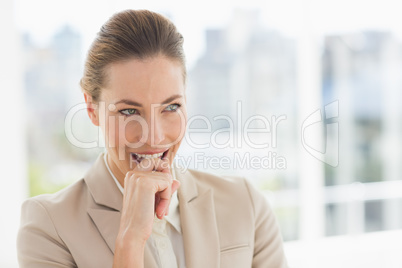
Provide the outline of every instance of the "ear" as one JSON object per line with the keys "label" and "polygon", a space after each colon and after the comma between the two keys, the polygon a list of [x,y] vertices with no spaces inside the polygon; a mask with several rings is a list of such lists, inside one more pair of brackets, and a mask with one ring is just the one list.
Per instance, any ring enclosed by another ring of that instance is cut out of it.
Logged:
{"label": "ear", "polygon": [[91,121],[95,126],[99,126],[99,111],[98,106],[97,104],[93,102],[92,96],[84,92],[84,98],[86,103],[87,111],[89,117]]}

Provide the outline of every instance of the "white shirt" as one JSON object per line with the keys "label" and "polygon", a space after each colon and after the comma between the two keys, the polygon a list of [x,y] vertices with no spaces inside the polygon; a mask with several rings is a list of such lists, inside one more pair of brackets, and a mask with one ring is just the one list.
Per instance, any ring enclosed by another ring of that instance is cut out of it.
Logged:
{"label": "white shirt", "polygon": [[[162,268],[185,268],[185,260],[183,240],[181,229],[179,209],[179,202],[176,191],[172,196],[169,208],[169,215],[160,220],[155,216],[152,233],[145,246],[148,247],[156,263]],[[104,158],[105,164],[108,170],[120,191],[123,195],[124,190],[110,169],[107,160],[107,154],[105,151]],[[174,180],[175,178],[174,165],[172,165],[171,172]]]}

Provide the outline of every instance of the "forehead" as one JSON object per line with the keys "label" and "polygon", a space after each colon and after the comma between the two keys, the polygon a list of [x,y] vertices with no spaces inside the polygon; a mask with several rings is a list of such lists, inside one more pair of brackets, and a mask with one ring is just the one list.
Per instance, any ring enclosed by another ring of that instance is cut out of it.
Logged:
{"label": "forehead", "polygon": [[130,99],[144,104],[149,103],[159,103],[172,95],[177,94],[184,95],[184,91],[183,70],[181,64],[173,60],[168,59],[165,57],[159,56],[154,58],[144,59],[132,59],[124,62],[114,63],[109,66],[107,70],[107,84],[105,88],[102,92],[101,98],[108,101],[113,102],[123,99]]}

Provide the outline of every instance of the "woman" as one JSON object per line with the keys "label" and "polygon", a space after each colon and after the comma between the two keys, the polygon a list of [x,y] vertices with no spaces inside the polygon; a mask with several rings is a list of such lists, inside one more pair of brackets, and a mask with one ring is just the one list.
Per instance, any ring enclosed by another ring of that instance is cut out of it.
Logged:
{"label": "woman", "polygon": [[81,84],[89,116],[93,124],[100,127],[105,137],[106,153],[100,155],[93,166],[81,180],[56,194],[38,196],[28,200],[23,204],[21,225],[18,237],[18,254],[20,267],[82,267],[86,268],[125,267],[286,267],[280,234],[273,214],[264,197],[242,178],[223,178],[192,170],[184,171],[174,167],[173,160],[184,134],[186,119],[185,79],[186,75],[182,36],[168,19],[154,12],[129,10],[114,15],[102,27],[89,51]]}

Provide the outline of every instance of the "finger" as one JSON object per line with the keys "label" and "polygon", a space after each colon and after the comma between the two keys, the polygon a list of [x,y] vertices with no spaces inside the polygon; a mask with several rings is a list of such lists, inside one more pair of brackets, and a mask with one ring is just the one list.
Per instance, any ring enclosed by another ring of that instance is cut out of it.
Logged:
{"label": "finger", "polygon": [[158,218],[161,219],[162,219],[169,207],[169,205],[172,193],[171,188],[171,184],[168,185],[170,186],[158,193],[159,198],[159,202],[156,206],[155,212]]}
{"label": "finger", "polygon": [[170,201],[171,203],[171,198],[173,194],[180,186],[180,182],[176,180],[173,180],[171,185],[170,186],[170,190],[168,187],[166,190],[159,193],[159,202],[156,206],[156,207],[155,211],[159,219],[160,217],[161,219],[161,212],[163,217],[163,215],[168,215],[169,211]]}
{"label": "finger", "polygon": [[136,166],[134,170],[143,171],[150,171],[154,170],[155,164],[152,159],[145,158]]}
{"label": "finger", "polygon": [[134,170],[143,171],[157,171],[166,173],[170,173],[170,165],[168,160],[167,159],[153,158],[145,158],[136,166]]}
{"label": "finger", "polygon": [[180,185],[180,181],[176,180],[173,180],[171,188],[172,188],[172,194],[179,188],[181,184]]}
{"label": "finger", "polygon": [[156,211],[157,205],[158,205],[160,201],[160,197],[158,193],[155,195],[155,198],[154,211]]}
{"label": "finger", "polygon": [[[176,180],[173,180],[171,188],[171,196],[175,193],[180,186],[180,182]],[[169,210],[168,208],[165,212],[165,216],[167,216],[169,214]],[[168,207],[170,208],[171,198],[169,199],[169,203]]]}
{"label": "finger", "polygon": [[169,208],[169,206],[170,200],[168,199],[160,198],[159,202],[156,206],[155,212],[158,218],[161,219],[162,219],[166,212]]}
{"label": "finger", "polygon": [[164,213],[164,216],[167,216],[169,213],[171,200],[170,198],[168,204],[167,208]]}
{"label": "finger", "polygon": [[159,172],[167,173],[171,173],[170,168],[170,164],[168,159],[157,159],[157,161],[155,161],[155,170]]}

